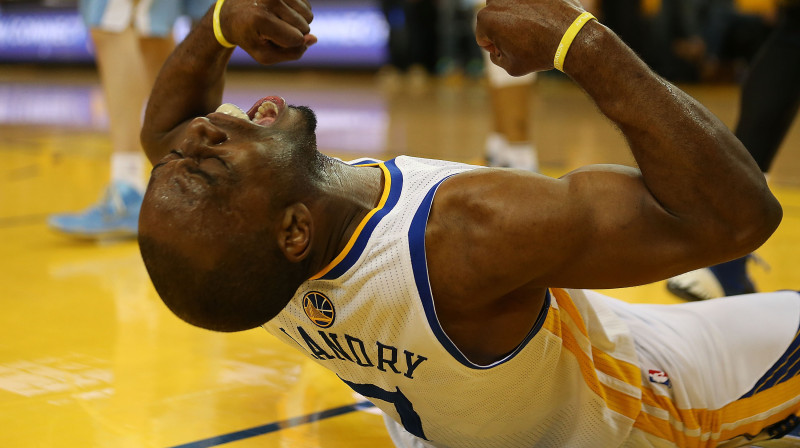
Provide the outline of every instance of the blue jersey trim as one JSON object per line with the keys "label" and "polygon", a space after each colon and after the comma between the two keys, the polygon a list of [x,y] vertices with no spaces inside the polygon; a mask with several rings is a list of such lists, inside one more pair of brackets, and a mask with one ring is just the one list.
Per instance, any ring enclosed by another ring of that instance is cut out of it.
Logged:
{"label": "blue jersey trim", "polygon": [[443,330],[436,315],[428,275],[425,248],[425,232],[428,218],[434,195],[446,177],[433,186],[426,195],[415,214],[409,230],[409,246],[413,272],[416,285],[429,325],[439,342],[455,359],[468,368],[479,369],[489,369],[504,363],[514,358],[540,330],[546,318],[551,302],[550,292],[547,290],[544,304],[533,327],[523,341],[519,344],[515,350],[500,360],[488,365],[484,366],[473,363],[461,352]]}
{"label": "blue jersey trim", "polygon": [[[394,159],[382,163],[378,164],[388,171],[390,179],[386,179],[384,183],[388,184],[389,191],[385,202],[382,207],[375,212],[364,225],[352,246],[342,260],[332,267],[323,275],[313,279],[327,280],[336,279],[349,270],[361,256],[373,232],[382,218],[392,210],[399,200],[403,184],[403,176]],[[370,160],[358,161],[358,165],[364,164],[371,165]]]}
{"label": "blue jersey trim", "polygon": [[790,379],[800,375],[800,328],[799,328],[793,340],[782,356],[773,365],[759,380],[753,388],[742,396],[740,399],[750,397],[758,393],[771,388]]}

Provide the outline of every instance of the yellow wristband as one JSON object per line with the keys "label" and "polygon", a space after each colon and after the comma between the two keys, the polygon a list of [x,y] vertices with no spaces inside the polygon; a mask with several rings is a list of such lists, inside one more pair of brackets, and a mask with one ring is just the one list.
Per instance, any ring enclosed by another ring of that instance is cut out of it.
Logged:
{"label": "yellow wristband", "polygon": [[582,12],[574,21],[567,30],[563,36],[556,51],[554,58],[554,67],[563,73],[563,64],[570,46],[576,36],[583,26],[591,20],[597,20],[590,12]]}
{"label": "yellow wristband", "polygon": [[218,0],[216,3],[213,15],[213,29],[216,39],[221,46],[228,48],[232,48],[236,46],[227,41],[224,36],[221,29],[220,22],[220,13],[224,0]]}

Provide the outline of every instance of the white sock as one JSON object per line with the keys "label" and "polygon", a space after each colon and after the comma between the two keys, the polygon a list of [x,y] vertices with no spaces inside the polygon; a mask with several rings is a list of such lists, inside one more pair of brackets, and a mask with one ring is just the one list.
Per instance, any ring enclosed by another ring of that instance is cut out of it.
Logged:
{"label": "white sock", "polygon": [[130,185],[143,192],[146,188],[145,175],[145,161],[142,155],[137,153],[123,152],[113,153],[111,159],[111,178],[112,182],[120,181]]}
{"label": "white sock", "polygon": [[492,132],[487,137],[485,145],[485,155],[489,163],[493,166],[502,166],[506,163],[503,152],[508,143],[505,137],[501,134],[496,132]]}
{"label": "white sock", "polygon": [[505,148],[505,157],[510,167],[535,172],[539,172],[538,157],[537,152],[533,145],[527,142],[522,142],[520,143],[509,143]]}

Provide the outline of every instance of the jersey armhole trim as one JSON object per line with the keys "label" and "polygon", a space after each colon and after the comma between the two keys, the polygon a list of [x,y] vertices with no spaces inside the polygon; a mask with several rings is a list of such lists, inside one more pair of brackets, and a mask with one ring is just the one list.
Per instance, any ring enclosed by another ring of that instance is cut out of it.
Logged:
{"label": "jersey armhole trim", "polygon": [[550,290],[546,291],[545,301],[533,326],[521,343],[510,353],[501,359],[488,365],[480,365],[472,362],[463,354],[444,331],[437,317],[429,281],[425,248],[425,232],[432,202],[436,192],[443,181],[451,176],[447,176],[435,184],[428,192],[421,203],[412,220],[409,231],[409,248],[414,278],[417,289],[429,326],[439,342],[450,354],[456,361],[469,368],[483,370],[492,368],[509,361],[522,351],[534,336],[538,333],[546,319],[551,303]]}

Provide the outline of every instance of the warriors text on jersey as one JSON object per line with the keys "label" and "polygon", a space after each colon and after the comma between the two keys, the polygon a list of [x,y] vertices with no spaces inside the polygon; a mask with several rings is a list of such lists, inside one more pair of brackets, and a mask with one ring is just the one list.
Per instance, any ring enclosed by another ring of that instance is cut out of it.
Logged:
{"label": "warriors text on jersey", "polygon": [[[800,356],[792,351],[800,317],[800,301],[796,292],[762,294],[756,307],[753,300],[726,303],[736,317],[713,316],[716,304],[706,303],[673,306],[666,313],[658,306],[624,304],[591,291],[551,289],[535,325],[515,351],[491,365],[475,365],[450,341],[437,319],[427,273],[424,242],[427,219],[438,186],[450,176],[479,167],[400,156],[386,163],[354,162],[358,165],[378,166],[384,171],[385,189],[379,205],[365,217],[343,251],[327,268],[304,283],[284,310],[264,326],[271,334],[296,347],[336,374],[355,391],[368,398],[404,429],[403,433],[425,445],[447,447],[503,448],[518,447],[712,446],[720,441],[783,419],[800,407],[800,379],[794,376]],[[753,322],[768,322],[772,336],[749,337]],[[790,366],[768,379],[772,366],[785,357]],[[694,336],[706,338],[707,344],[697,344]],[[746,345],[744,360],[735,357]]]}

